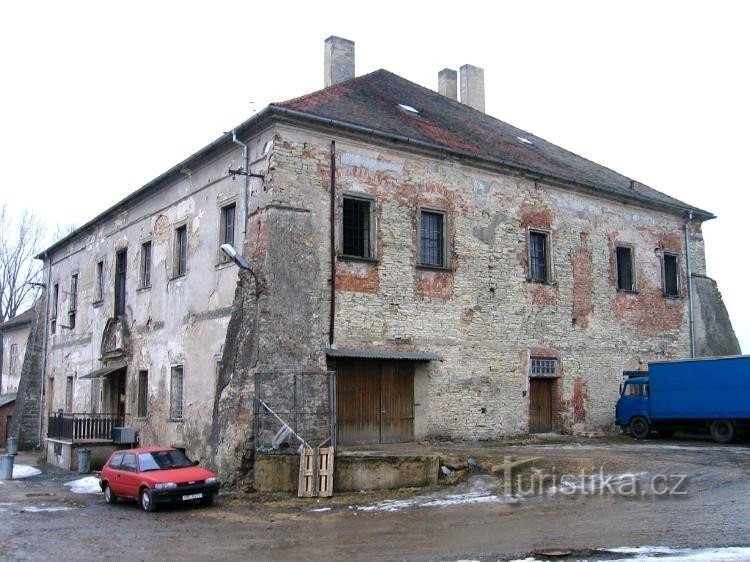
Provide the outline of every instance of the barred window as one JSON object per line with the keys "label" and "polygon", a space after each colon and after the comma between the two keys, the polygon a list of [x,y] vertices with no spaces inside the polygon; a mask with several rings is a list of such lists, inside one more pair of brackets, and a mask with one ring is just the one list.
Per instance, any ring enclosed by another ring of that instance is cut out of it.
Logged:
{"label": "barred window", "polygon": [[343,202],[342,225],[342,255],[366,258],[372,258],[373,254],[371,230],[372,224],[372,201],[344,196]]}
{"label": "barred window", "polygon": [[551,279],[550,271],[549,246],[549,233],[537,231],[529,231],[529,279],[533,282],[548,283]]}
{"label": "barred window", "polygon": [[424,265],[442,267],[446,267],[445,242],[445,213],[432,211],[423,211],[420,212],[420,227],[419,264]]}
{"label": "barred window", "polygon": [[557,376],[557,359],[553,358],[531,358],[531,376]]}
{"label": "barred window", "polygon": [[183,416],[183,366],[176,366],[171,369],[170,400],[170,420],[182,420]]}

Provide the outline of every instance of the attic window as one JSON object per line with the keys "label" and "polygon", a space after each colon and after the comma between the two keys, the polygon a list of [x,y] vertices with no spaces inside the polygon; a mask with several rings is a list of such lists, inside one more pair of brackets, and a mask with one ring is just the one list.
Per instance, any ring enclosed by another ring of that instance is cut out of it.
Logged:
{"label": "attic window", "polygon": [[518,136],[517,139],[523,144],[531,146],[534,146],[534,142],[524,137]]}
{"label": "attic window", "polygon": [[403,104],[398,104],[399,108],[400,108],[405,111],[416,115],[419,115],[420,111],[415,108],[409,105]]}

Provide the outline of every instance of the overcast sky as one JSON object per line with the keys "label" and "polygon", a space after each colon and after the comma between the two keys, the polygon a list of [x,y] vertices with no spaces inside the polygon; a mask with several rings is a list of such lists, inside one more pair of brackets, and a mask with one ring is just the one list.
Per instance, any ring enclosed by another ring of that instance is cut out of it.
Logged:
{"label": "overcast sky", "polygon": [[746,168],[750,122],[748,74],[750,35],[747,31],[749,10],[743,2],[569,2],[388,2],[190,2],[84,2],[68,1],[5,2],[0,13],[0,153],[3,164],[0,198],[15,212],[31,207],[50,226],[83,223],[272,102],[295,97],[323,87],[323,40],[332,33],[356,41],[356,73],[360,75],[382,67],[436,90],[438,70],[470,63],[485,68],[487,113],[719,216],[704,225],[709,275],[718,281],[744,352],[750,352],[750,301],[745,284],[750,274],[747,229],[748,177]]}

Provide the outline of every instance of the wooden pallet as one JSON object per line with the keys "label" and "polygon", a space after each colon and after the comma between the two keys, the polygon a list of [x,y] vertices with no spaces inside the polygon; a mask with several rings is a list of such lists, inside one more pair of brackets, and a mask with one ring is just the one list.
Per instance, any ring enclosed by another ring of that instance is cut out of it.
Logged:
{"label": "wooden pallet", "polygon": [[299,478],[298,497],[328,497],[332,496],[333,486],[334,447],[320,448],[308,448],[303,449],[300,454],[300,463]]}

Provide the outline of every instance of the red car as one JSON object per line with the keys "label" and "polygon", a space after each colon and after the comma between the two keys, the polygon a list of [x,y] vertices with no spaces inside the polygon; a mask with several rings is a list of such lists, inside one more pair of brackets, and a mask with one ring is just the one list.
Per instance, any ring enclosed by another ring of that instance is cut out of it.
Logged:
{"label": "red car", "polygon": [[155,447],[141,448],[117,451],[113,453],[103,468],[100,475],[100,485],[107,503],[114,504],[118,498],[130,498],[138,501],[141,508],[148,512],[154,511],[159,503],[175,502],[179,503],[197,501],[205,505],[211,505],[220,485],[216,474],[197,466],[198,461],[192,462],[179,450],[173,448]]}

